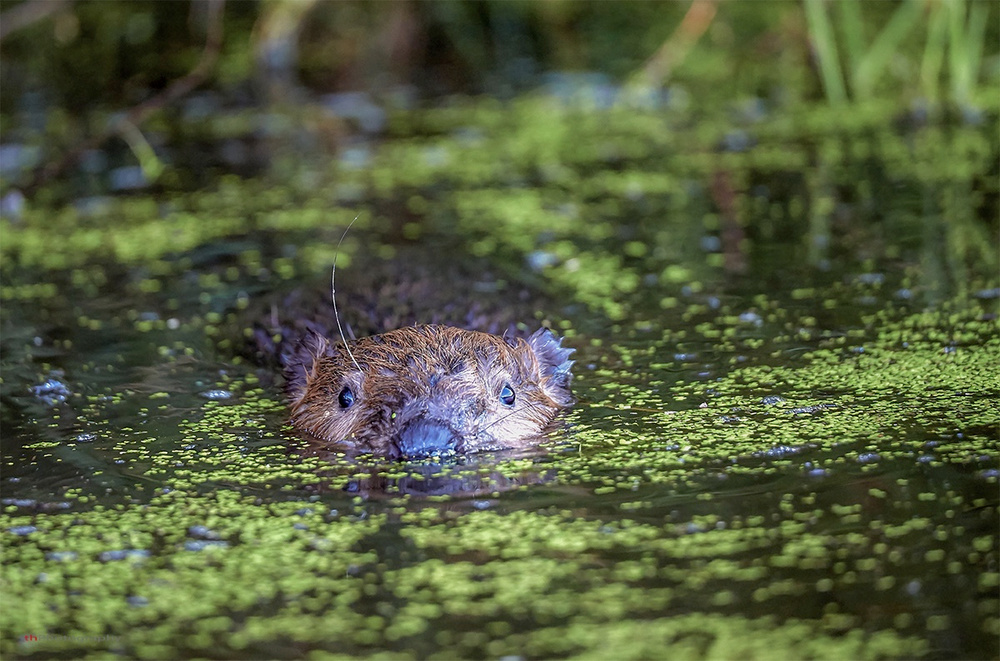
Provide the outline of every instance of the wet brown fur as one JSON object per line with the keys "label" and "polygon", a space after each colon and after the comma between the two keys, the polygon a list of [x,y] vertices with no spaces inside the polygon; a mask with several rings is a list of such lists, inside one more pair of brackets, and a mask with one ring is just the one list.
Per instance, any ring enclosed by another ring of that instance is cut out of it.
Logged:
{"label": "wet brown fur", "polygon": [[[400,457],[399,440],[401,431],[420,420],[447,427],[456,439],[454,451],[460,453],[528,447],[538,442],[560,409],[571,405],[569,349],[561,347],[560,341],[545,328],[526,338],[505,338],[482,332],[432,324],[406,327],[349,342],[357,367],[342,345],[319,333],[308,332],[284,361],[293,425],[318,438],[354,450],[390,457]],[[504,404],[501,394],[506,384],[516,394],[512,405]],[[355,398],[346,409],[340,400],[346,387]]]}

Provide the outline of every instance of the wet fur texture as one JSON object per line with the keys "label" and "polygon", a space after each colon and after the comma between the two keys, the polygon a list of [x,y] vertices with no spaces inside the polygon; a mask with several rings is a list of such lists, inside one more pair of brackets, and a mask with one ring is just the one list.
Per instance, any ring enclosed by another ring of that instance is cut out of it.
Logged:
{"label": "wet fur texture", "polygon": [[506,338],[487,333],[450,326],[429,324],[406,327],[350,342],[357,367],[342,345],[309,328],[293,349],[282,354],[292,425],[318,438],[357,451],[395,458],[406,455],[401,439],[418,424],[448,431],[452,452],[461,453],[528,447],[537,443],[560,409],[572,405],[570,352],[548,329],[541,329],[528,337]]}

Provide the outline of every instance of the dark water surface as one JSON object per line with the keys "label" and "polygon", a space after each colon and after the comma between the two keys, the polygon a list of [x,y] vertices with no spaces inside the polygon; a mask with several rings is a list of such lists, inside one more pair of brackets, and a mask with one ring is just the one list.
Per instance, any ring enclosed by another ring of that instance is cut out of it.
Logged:
{"label": "dark water surface", "polygon": [[[521,181],[490,204],[511,224],[502,229],[480,206],[478,187],[450,191],[479,221],[398,195],[360,223],[344,247],[343,276],[381,269],[405,248],[461,261],[473,253],[495,266],[483,285],[498,291],[519,278],[546,303],[526,325],[551,323],[577,351],[574,388],[579,402],[537,454],[471,457],[444,464],[402,464],[330,455],[290,431],[274,372],[242,357],[242,329],[276,292],[321,279],[353,208],[316,216],[328,200],[261,204],[228,231],[213,224],[226,199],[199,211],[197,197],[168,208],[124,199],[111,228],[156,218],[175,234],[145,235],[51,265],[32,255],[28,233],[59,232],[60,216],[3,228],[22,243],[5,256],[2,343],[3,653],[12,658],[342,658],[350,655],[386,658],[995,658],[1000,651],[1000,565],[998,561],[1000,346],[997,281],[955,267],[941,242],[865,225],[913,209],[914,181],[878,189],[876,211],[857,203],[829,233],[790,235],[807,183],[763,174],[746,205],[786,217],[732,244],[708,187],[680,178],[688,208],[709,209],[706,223],[670,226],[677,190],[658,196],[636,171],[633,198],[615,196],[610,185],[576,210],[557,204],[563,196]],[[69,221],[75,241],[100,232],[109,219],[78,217]],[[255,199],[277,194],[230,182],[216,196]],[[530,222],[533,207],[506,208],[528,191],[544,198],[537,227]],[[177,248],[144,258],[143,244],[177,240]],[[966,210],[991,238],[995,225],[977,219],[987,205]],[[208,228],[193,240],[181,214]]]}

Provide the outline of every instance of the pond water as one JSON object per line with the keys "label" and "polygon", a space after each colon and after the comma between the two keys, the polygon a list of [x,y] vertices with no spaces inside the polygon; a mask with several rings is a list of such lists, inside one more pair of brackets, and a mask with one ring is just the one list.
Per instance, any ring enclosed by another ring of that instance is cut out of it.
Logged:
{"label": "pond water", "polygon": [[[719,658],[995,658],[1000,652],[1000,550],[998,546],[1000,385],[996,221],[996,133],[980,125],[884,131],[888,118],[875,111],[828,129],[812,114],[754,127],[747,144],[721,141],[730,131],[689,135],[656,112],[566,111],[536,101],[507,109],[489,103],[393,116],[395,134],[366,157],[287,185],[224,178],[209,192],[96,200],[59,209],[36,208],[4,226],[2,336],[2,653],[12,658]],[[278,379],[243,355],[243,330],[277,293],[325,279],[341,232],[360,210],[362,216],[341,249],[343,275],[380,270],[409,252],[489,263],[496,291],[513,282],[537,292],[539,303],[525,325],[551,324],[575,350],[574,389],[578,402],[537,453],[470,457],[447,463],[393,463],[324,453],[289,430]],[[933,168],[942,153],[953,166]]]}

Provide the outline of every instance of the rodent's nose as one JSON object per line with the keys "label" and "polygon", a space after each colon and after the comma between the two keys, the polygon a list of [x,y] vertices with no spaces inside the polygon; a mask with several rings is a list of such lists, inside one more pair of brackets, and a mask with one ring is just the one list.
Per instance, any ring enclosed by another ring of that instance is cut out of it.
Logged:
{"label": "rodent's nose", "polygon": [[399,434],[398,445],[403,458],[410,459],[426,458],[431,456],[452,454],[456,452],[459,439],[450,428],[441,423],[424,420],[416,420],[404,428]]}

